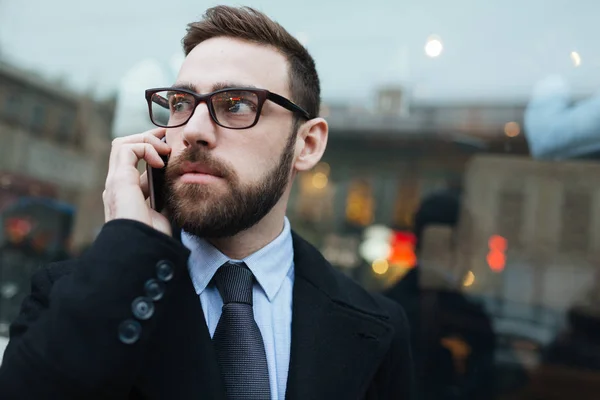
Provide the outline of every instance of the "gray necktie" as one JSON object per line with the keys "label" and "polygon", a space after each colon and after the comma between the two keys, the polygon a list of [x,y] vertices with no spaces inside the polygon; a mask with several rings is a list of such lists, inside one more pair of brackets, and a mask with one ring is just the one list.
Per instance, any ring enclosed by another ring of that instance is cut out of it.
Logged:
{"label": "gray necktie", "polygon": [[221,266],[214,276],[214,280],[224,303],[222,313],[213,336],[213,341],[226,390],[228,399],[261,400],[270,400],[270,391],[268,370],[265,349],[261,333],[254,319],[253,309],[252,289],[255,277],[245,264],[234,264],[229,262]]}

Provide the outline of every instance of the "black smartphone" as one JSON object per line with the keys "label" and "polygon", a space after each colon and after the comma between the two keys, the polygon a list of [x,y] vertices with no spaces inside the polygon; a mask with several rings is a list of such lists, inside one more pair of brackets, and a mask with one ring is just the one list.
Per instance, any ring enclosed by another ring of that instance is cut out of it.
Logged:
{"label": "black smartphone", "polygon": [[[166,167],[168,160],[168,156],[160,155],[165,164],[163,168],[154,168],[147,164],[146,168],[148,180],[150,205],[155,211],[161,212],[165,205],[165,179]],[[163,137],[162,142],[167,141]]]}

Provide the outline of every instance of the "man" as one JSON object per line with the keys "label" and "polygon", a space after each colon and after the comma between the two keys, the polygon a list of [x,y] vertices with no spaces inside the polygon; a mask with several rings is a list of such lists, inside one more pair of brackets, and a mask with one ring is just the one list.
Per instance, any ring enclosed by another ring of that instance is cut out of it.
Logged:
{"label": "man", "polygon": [[[382,297],[371,295],[333,269],[317,250],[291,231],[285,213],[293,179],[297,173],[311,169],[320,159],[326,147],[328,126],[318,115],[320,90],[314,62],[308,52],[283,28],[255,10],[220,6],[208,10],[201,22],[191,24],[183,41],[186,57],[173,88],[150,90],[146,93],[153,122],[165,128],[114,140],[104,196],[106,223],[94,244],[80,259],[49,266],[33,277],[32,292],[11,329],[11,337],[0,372],[0,391],[3,399],[225,399],[411,399],[413,387],[408,325],[400,307]],[[155,168],[161,168],[166,154],[169,158],[166,174],[166,217],[147,206],[148,188],[147,177],[138,173],[137,164],[142,159]],[[165,106],[168,116],[161,119]]]}

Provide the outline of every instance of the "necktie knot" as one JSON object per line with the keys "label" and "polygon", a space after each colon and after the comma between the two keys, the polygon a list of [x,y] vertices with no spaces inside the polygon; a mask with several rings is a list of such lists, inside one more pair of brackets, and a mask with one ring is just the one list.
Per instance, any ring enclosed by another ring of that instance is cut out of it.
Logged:
{"label": "necktie knot", "polygon": [[214,277],[214,281],[221,296],[224,304],[235,303],[253,304],[252,294],[252,290],[254,282],[254,276],[248,267],[243,263],[239,264],[227,262],[218,269]]}

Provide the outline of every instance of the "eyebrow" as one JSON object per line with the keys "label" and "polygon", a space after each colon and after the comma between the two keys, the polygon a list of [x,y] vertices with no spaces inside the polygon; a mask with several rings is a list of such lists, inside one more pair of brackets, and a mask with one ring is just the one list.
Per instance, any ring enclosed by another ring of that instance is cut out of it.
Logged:
{"label": "eyebrow", "polygon": [[[212,85],[211,91],[215,91],[223,89],[238,88],[256,88],[256,85],[244,84],[237,82],[218,82]],[[198,94],[196,87],[192,84],[188,82],[179,82],[181,83],[176,83],[170,88],[175,89],[182,89],[191,91]]]}

